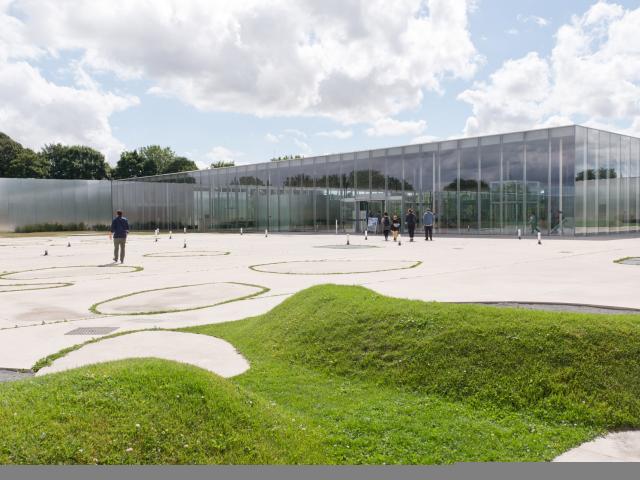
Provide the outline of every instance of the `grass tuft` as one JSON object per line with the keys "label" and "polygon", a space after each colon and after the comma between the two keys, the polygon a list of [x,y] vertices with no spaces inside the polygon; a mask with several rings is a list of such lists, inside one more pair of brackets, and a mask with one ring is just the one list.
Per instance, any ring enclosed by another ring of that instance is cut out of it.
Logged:
{"label": "grass tuft", "polygon": [[91,366],[47,376],[0,385],[0,463],[27,464],[243,464],[298,463],[319,458],[316,445],[319,439],[303,423],[244,389],[206,371],[189,365],[153,359],[135,359]]}

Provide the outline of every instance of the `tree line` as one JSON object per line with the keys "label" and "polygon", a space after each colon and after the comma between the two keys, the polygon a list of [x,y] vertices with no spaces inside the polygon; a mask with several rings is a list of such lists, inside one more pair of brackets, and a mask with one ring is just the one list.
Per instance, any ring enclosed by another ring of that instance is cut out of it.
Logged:
{"label": "tree line", "polygon": [[79,145],[48,144],[37,152],[25,147],[0,131],[0,177],[17,178],[83,179],[119,179],[180,172],[199,169],[195,162],[185,157],[176,155],[171,148],[152,145],[129,151],[123,151],[115,167],[110,166],[102,153],[90,147]]}

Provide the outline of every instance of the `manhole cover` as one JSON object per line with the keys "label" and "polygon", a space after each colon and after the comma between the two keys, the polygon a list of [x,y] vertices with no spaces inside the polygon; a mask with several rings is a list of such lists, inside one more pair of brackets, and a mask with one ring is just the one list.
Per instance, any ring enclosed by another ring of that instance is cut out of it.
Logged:
{"label": "manhole cover", "polygon": [[630,257],[622,259],[616,261],[616,263],[624,264],[629,265],[640,265],[640,257]]}
{"label": "manhole cover", "polygon": [[116,331],[119,327],[80,327],[82,328],[77,328],[65,334],[66,335],[86,335],[90,336],[97,335],[105,335]]}
{"label": "manhole cover", "polygon": [[319,248],[340,249],[358,249],[377,248],[376,246],[370,245],[348,245],[344,244],[342,245],[329,245],[315,246],[315,248]]}

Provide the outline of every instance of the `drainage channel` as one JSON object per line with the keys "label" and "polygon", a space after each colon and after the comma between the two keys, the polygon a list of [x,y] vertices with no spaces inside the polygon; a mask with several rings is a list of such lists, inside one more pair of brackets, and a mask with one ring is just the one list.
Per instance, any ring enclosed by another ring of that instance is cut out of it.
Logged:
{"label": "drainage channel", "polygon": [[560,312],[587,313],[623,315],[634,314],[640,314],[640,310],[629,308],[594,305],[583,304],[561,303],[525,302],[503,301],[505,302],[452,302],[452,303],[475,304],[508,308],[517,308],[533,310],[538,310]]}

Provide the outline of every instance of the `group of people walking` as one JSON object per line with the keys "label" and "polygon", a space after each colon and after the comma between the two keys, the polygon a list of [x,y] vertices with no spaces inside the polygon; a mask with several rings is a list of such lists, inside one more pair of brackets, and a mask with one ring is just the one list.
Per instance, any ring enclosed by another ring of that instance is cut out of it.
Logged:
{"label": "group of people walking", "polygon": [[[393,241],[397,241],[401,228],[401,221],[397,214],[395,214],[390,218],[387,212],[384,212],[381,222],[385,241],[387,241],[390,233],[392,234]],[[435,215],[428,207],[423,216],[423,221],[425,240],[433,240],[433,228],[435,217]],[[418,224],[418,218],[414,211],[410,208],[408,210],[404,220],[409,234],[410,242],[414,241],[415,230]]]}

